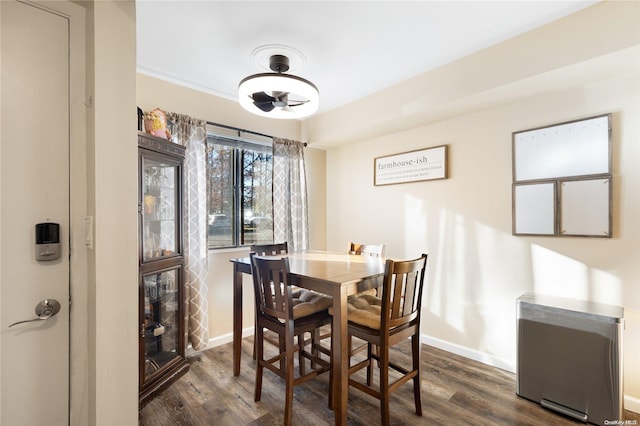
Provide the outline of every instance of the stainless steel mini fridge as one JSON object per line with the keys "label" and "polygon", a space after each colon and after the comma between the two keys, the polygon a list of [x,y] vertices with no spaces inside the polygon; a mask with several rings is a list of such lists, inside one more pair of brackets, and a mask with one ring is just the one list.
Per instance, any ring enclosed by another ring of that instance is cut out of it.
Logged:
{"label": "stainless steel mini fridge", "polygon": [[517,395],[539,403],[543,406],[580,420],[602,425],[607,420],[621,420],[623,415],[623,386],[622,335],[624,324],[624,312],[622,307],[564,298],[524,293],[517,301]]}

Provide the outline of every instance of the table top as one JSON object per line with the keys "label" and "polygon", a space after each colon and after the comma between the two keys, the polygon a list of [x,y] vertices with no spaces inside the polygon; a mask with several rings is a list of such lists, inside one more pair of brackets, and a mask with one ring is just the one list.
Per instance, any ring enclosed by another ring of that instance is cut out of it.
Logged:
{"label": "table top", "polygon": [[[321,251],[302,251],[267,257],[289,258],[290,271],[293,276],[310,277],[314,279],[341,284],[363,280],[365,278],[374,278],[383,274],[385,267],[385,259],[378,257]],[[246,257],[230,260],[234,262],[250,265],[250,257]]]}

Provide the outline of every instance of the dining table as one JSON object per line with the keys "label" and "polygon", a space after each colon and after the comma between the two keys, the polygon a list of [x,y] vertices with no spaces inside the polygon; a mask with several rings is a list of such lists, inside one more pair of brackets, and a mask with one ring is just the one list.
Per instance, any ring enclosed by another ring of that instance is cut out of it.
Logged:
{"label": "dining table", "polygon": [[[380,286],[385,268],[385,258],[344,253],[309,250],[276,255],[289,258],[291,284],[328,295],[332,297],[332,364],[333,408],[335,419],[335,425],[347,425],[347,413],[349,366],[349,349],[347,307],[348,297],[361,291]],[[240,374],[242,329],[242,308],[243,274],[251,274],[250,257],[231,259],[233,266],[233,373],[236,377]]]}

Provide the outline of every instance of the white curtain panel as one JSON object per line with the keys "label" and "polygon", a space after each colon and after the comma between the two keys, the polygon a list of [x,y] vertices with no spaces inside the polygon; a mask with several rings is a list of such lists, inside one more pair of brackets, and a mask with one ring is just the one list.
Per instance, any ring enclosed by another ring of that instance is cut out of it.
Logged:
{"label": "white curtain panel", "polygon": [[173,131],[172,140],[186,147],[186,153],[183,176],[184,185],[183,200],[185,220],[183,221],[184,229],[185,281],[185,293],[188,306],[186,314],[188,338],[195,350],[203,349],[207,345],[209,338],[208,322],[207,275],[208,268],[207,261],[208,248],[207,243],[207,218],[206,167],[206,121],[175,113],[167,113],[167,119],[173,122]]}
{"label": "white curtain panel", "polygon": [[304,159],[304,144],[293,140],[273,138],[273,205],[274,227],[274,242],[278,243],[287,241],[289,250],[296,251],[309,249],[308,211],[305,164]]}

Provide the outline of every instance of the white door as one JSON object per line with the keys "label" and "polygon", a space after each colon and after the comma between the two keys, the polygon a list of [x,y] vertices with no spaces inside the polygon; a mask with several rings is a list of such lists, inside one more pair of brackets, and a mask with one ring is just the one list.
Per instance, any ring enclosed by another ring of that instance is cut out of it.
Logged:
{"label": "white door", "polygon": [[[70,275],[69,252],[70,231],[69,166],[70,139],[69,94],[69,19],[30,4],[2,0],[1,5],[1,68],[0,209],[1,361],[1,425],[65,425],[69,423],[69,285]],[[58,260],[35,260],[35,225],[49,222],[59,224],[61,254]],[[44,299],[56,299],[61,305],[60,313],[48,319],[9,326],[13,323],[35,318],[35,306]]]}

